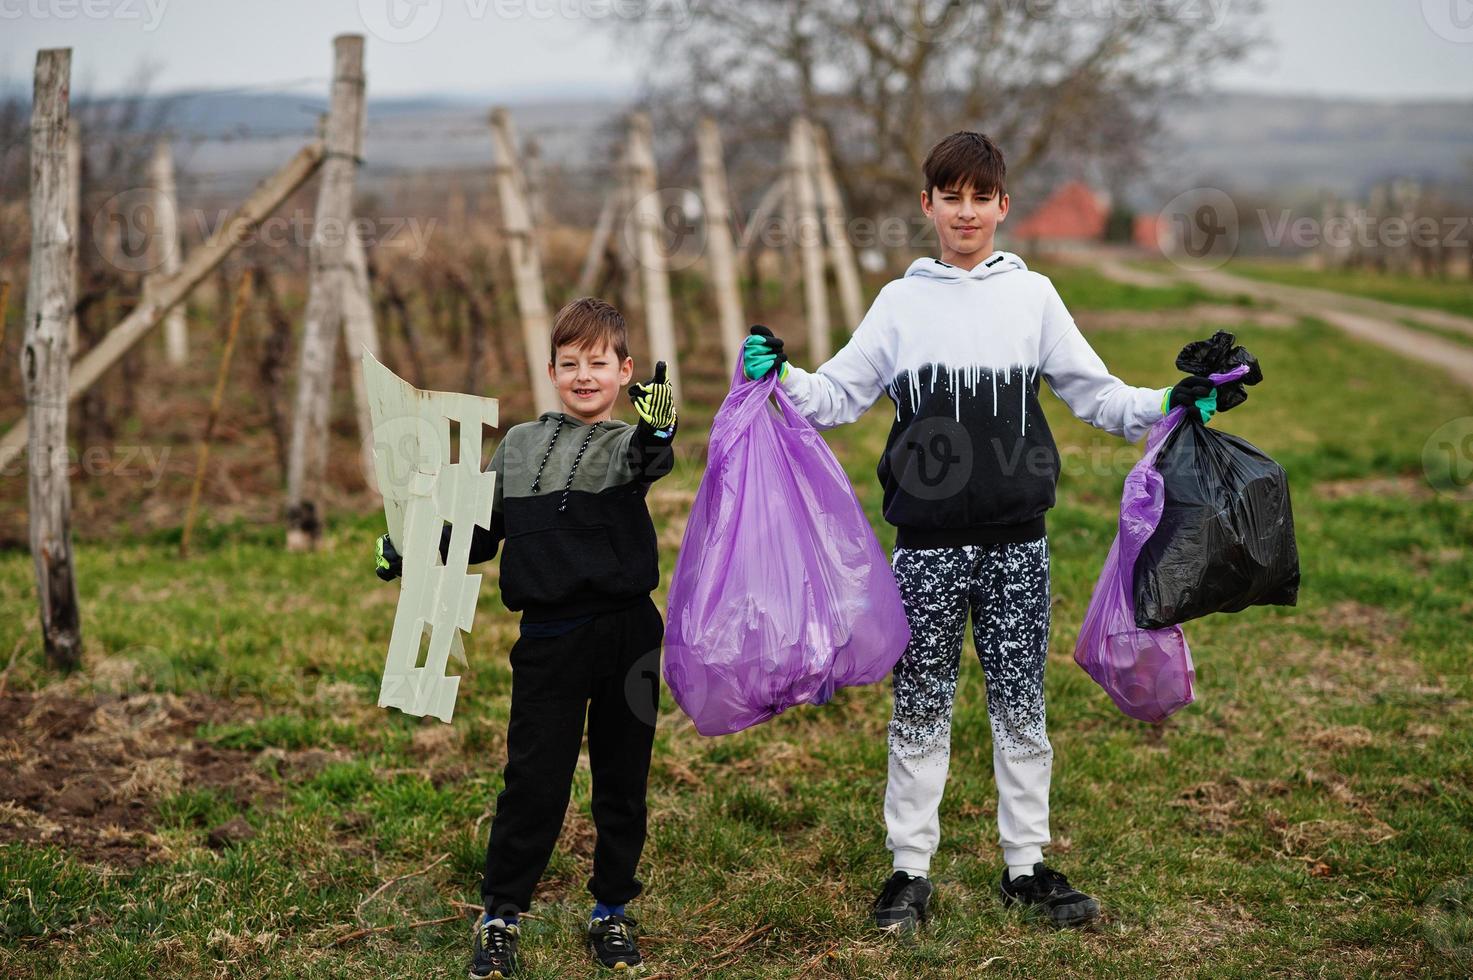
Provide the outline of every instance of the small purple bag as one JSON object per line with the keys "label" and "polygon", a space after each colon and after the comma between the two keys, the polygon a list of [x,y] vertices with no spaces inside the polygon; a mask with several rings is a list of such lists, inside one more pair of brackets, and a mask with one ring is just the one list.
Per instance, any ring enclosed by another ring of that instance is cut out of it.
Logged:
{"label": "small purple bag", "polygon": [[[1149,430],[1144,455],[1125,478],[1118,533],[1107,556],[1077,638],[1074,660],[1106,691],[1124,714],[1145,722],[1159,722],[1193,701],[1195,671],[1183,630],[1179,625],[1157,630],[1141,629],[1135,625],[1134,568],[1141,549],[1158,527],[1164,505],[1163,477],[1153,465],[1167,436],[1185,417],[1186,408],[1178,406]],[[1250,368],[1241,365],[1226,373],[1208,375],[1213,384],[1222,384],[1246,375]]]}
{"label": "small purple bag", "polygon": [[820,434],[802,417],[772,372],[761,381],[748,382],[739,370],[711,428],[707,466],[690,513],[671,583],[665,640],[664,676],[677,702],[704,736],[730,734],[763,722],[797,704],[825,704],[839,687],[873,683],[888,676],[910,641],[907,618],[892,571],[845,474]]}

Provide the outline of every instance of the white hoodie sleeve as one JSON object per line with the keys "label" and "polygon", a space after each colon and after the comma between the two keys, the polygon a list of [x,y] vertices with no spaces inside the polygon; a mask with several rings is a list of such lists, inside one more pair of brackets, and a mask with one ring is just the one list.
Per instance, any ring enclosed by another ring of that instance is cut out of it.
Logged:
{"label": "white hoodie sleeve", "polygon": [[1049,281],[1041,336],[1044,353],[1039,368],[1052,389],[1082,421],[1135,443],[1163,414],[1161,409],[1166,390],[1129,386],[1112,374],[1078,328],[1053,285]]}
{"label": "white hoodie sleeve", "polygon": [[892,328],[887,315],[885,293],[883,289],[847,344],[824,364],[811,373],[792,364],[781,383],[803,416],[818,429],[826,429],[855,421],[869,409],[881,395],[892,375],[891,362],[893,346],[888,339]]}

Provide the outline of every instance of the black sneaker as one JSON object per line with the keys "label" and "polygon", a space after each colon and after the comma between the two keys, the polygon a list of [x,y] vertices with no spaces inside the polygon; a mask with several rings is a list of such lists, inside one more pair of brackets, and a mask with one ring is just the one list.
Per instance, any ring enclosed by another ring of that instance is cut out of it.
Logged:
{"label": "black sneaker", "polygon": [[927,906],[934,890],[928,878],[896,870],[888,880],[873,905],[875,924],[884,931],[899,933],[913,932],[927,917]]}
{"label": "black sneaker", "polygon": [[617,914],[591,920],[587,934],[587,941],[595,959],[603,966],[618,971],[628,971],[639,967],[643,961],[634,937],[638,924],[636,919]]}
{"label": "black sneaker", "polygon": [[473,947],[473,961],[468,973],[469,980],[509,980],[515,973],[519,928],[516,924],[508,925],[500,918],[491,918],[483,913],[474,930]]}
{"label": "black sneaker", "polygon": [[1033,874],[1010,880],[1008,870],[1004,868],[999,892],[1005,906],[1017,904],[1039,911],[1055,928],[1082,927],[1100,916],[1100,907],[1097,900],[1071,887],[1064,875],[1039,862],[1034,865]]}

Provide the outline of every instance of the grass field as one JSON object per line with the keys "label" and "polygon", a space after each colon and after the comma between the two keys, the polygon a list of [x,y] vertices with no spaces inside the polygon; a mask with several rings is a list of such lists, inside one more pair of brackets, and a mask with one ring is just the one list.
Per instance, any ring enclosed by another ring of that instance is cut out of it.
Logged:
{"label": "grass field", "polygon": [[1282,262],[1251,261],[1239,259],[1232,262],[1226,271],[1287,285],[1311,287],[1395,303],[1443,310],[1460,315],[1473,317],[1473,283],[1465,279],[1432,280],[1370,270],[1317,270]]}
{"label": "grass field", "polygon": [[[1469,914],[1432,915],[1437,897],[1473,894],[1473,678],[1473,502],[1453,488],[1435,493],[1423,475],[1423,444],[1441,424],[1473,415],[1473,397],[1423,368],[1306,321],[1293,330],[1244,327],[1239,339],[1261,358],[1267,378],[1243,407],[1213,423],[1257,443],[1290,473],[1304,573],[1300,605],[1211,617],[1186,627],[1198,668],[1198,701],[1158,728],[1127,720],[1071,660],[1073,639],[1113,531],[1121,481],[1138,451],[1071,418],[1057,398],[1044,397],[1066,464],[1050,526],[1055,607],[1047,689],[1055,763],[1051,860],[1106,907],[1098,929],[1057,934],[1000,907],[991,751],[980,670],[968,645],[958,699],[932,927],[912,943],[876,937],[867,926],[868,904],[889,870],[882,819],[888,686],[844,691],[828,707],[799,709],[736,737],[702,739],[665,694],[653,769],[644,895],[630,909],[643,923],[649,978],[1467,975],[1473,964]],[[84,527],[78,557],[88,655],[84,671],[62,681],[40,666],[31,559],[22,549],[0,553],[0,657],[20,651],[0,708],[0,781],[30,782],[41,804],[0,804],[0,969],[6,977],[460,977],[467,962],[466,902],[475,902],[491,803],[500,786],[515,618],[501,606],[489,566],[454,724],[417,720],[374,707],[397,590],[374,579],[369,552],[382,516],[335,514],[319,552],[285,555],[278,525],[253,520],[207,526],[190,561],[177,559],[173,530],[118,538]],[[594,976],[580,943],[593,836],[585,758],[564,832],[522,939],[527,978]],[[1135,385],[1171,384],[1176,349],[1209,331],[1185,321],[1169,328],[1111,331],[1091,338],[1111,369]],[[858,423],[827,434],[888,549],[873,470],[891,416],[884,401]],[[667,583],[701,469],[697,451],[651,494]],[[1132,294],[1059,283],[1071,306],[1184,308],[1199,297]],[[682,444],[699,449],[714,405],[687,409]]]}

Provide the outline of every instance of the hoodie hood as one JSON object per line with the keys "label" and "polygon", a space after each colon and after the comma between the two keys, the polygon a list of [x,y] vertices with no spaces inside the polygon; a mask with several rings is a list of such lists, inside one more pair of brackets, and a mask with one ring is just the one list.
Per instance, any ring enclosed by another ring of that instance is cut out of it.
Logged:
{"label": "hoodie hood", "polygon": [[948,281],[980,280],[1011,271],[1027,271],[1027,267],[1023,260],[1013,252],[997,251],[970,270],[950,265],[930,257],[918,259],[912,263],[905,273],[906,278],[917,277]]}

